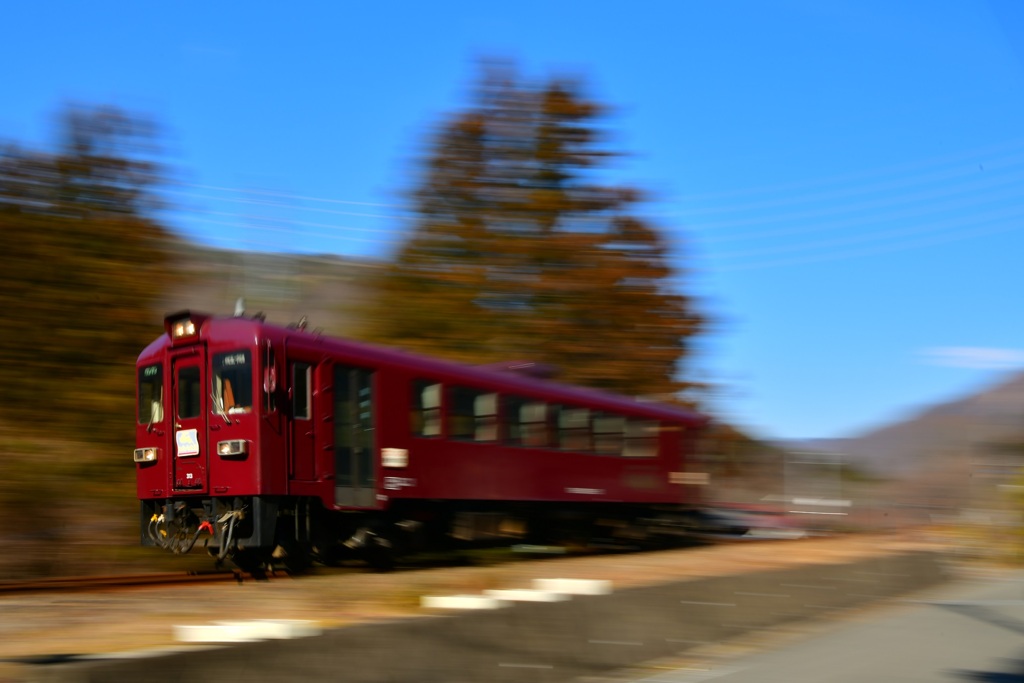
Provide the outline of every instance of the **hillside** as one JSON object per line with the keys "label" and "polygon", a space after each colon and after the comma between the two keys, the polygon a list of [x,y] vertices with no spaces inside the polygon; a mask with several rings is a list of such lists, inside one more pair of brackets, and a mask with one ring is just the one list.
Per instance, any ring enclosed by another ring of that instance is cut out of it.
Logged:
{"label": "hillside", "polygon": [[1024,465],[1024,373],[1015,373],[988,388],[967,396],[930,407],[910,417],[853,438],[785,443],[784,447],[792,453],[820,453],[850,466],[854,470],[889,482],[876,489],[876,495],[890,503],[928,508],[988,508],[1005,504],[1019,483]]}
{"label": "hillside", "polygon": [[1006,378],[992,387],[962,398],[933,406],[907,419],[852,438],[810,441],[799,444],[799,448],[842,454],[851,463],[867,471],[890,477],[903,477],[954,464],[972,466],[975,470],[990,472],[996,468],[1020,465],[1020,454],[1024,452],[1024,372]]}
{"label": "hillside", "polygon": [[[168,293],[159,313],[188,309],[220,314],[231,314],[238,298],[244,298],[247,312],[263,311],[269,321],[281,324],[296,322],[303,316],[307,317],[310,328],[321,328],[328,334],[344,336],[355,319],[354,304],[360,303],[366,292],[363,282],[380,265],[371,261],[348,259],[331,255],[272,254],[215,249],[183,243],[178,248],[177,260],[185,276],[181,288]],[[154,329],[154,337],[161,333],[158,324]]]}

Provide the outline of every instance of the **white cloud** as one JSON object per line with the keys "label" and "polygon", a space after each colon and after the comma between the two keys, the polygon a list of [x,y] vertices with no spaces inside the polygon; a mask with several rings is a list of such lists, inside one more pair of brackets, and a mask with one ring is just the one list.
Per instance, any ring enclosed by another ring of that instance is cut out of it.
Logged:
{"label": "white cloud", "polygon": [[925,350],[922,354],[929,363],[943,366],[976,369],[1004,369],[1024,367],[1024,350],[975,347],[941,347]]}

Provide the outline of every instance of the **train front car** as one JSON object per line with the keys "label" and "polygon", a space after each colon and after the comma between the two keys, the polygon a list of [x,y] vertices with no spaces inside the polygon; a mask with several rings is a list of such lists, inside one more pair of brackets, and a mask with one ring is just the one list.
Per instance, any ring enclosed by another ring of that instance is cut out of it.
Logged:
{"label": "train front car", "polygon": [[261,564],[265,553],[274,548],[278,497],[286,492],[286,474],[274,465],[271,453],[262,454],[260,433],[273,427],[265,417],[273,405],[275,370],[267,361],[270,348],[259,320],[240,318],[216,318],[186,311],[166,317],[165,334],[146,348],[137,361],[137,413],[135,461],[137,470],[137,493],[141,503],[142,544],[186,554],[198,543],[221,561],[229,557],[240,566]]}

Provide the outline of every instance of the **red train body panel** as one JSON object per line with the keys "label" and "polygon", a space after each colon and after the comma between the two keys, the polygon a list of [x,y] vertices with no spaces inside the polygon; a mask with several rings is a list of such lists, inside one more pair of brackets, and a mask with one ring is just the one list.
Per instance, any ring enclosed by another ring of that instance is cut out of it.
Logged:
{"label": "red train body panel", "polygon": [[552,517],[609,518],[619,527],[658,511],[681,512],[699,503],[699,476],[693,472],[693,447],[705,417],[679,408],[563,385],[507,369],[465,366],[266,323],[257,318],[213,316],[185,311],[167,317],[164,334],[143,351],[138,360],[137,491],[142,507],[143,542],[183,552],[200,540],[221,559],[243,553],[326,556],[325,546],[362,547],[372,537],[381,548],[397,545],[396,537],[421,528],[448,536],[502,534],[517,526],[550,527]]}

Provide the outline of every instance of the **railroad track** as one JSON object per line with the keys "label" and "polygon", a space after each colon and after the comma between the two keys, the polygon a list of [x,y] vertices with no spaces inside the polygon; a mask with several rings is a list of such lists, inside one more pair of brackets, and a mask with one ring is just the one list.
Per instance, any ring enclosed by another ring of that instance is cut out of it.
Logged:
{"label": "railroad track", "polygon": [[[358,566],[316,567],[296,576],[280,568],[258,576],[238,570],[185,570],[173,572],[154,572],[138,574],[117,574],[101,576],[61,577],[26,580],[0,580],[0,596],[23,593],[67,592],[183,584],[259,581],[289,579],[309,575],[340,574],[361,574],[370,571],[360,563]],[[613,543],[598,544],[586,549],[572,549],[559,546],[540,546],[486,547],[450,552],[428,553],[411,557],[397,566],[393,571],[399,573],[447,567],[505,565],[545,558],[555,562],[559,558],[579,558],[587,556],[616,555],[636,551],[640,549]],[[703,540],[715,544],[745,540],[752,543],[755,539],[740,539],[736,536]]]}
{"label": "railroad track", "polygon": [[[279,580],[296,576],[280,568],[257,576],[238,570],[211,570],[117,574],[98,576],[55,577],[25,580],[0,580],[0,596],[25,593],[67,592],[185,584]],[[497,556],[471,553],[440,554],[417,557],[396,567],[395,572],[407,572],[440,567],[461,566],[476,564],[502,564],[529,559],[515,553],[508,555],[506,550]],[[298,575],[349,574],[362,574],[370,571],[362,564],[358,566],[317,567]]]}
{"label": "railroad track", "polygon": [[[9,594],[93,590],[106,588],[115,589],[121,588],[201,583],[230,582],[240,582],[256,579],[250,575],[235,571],[212,571],[208,572],[177,572],[70,577],[61,577],[12,581],[0,581],[0,595]],[[274,573],[258,579],[263,580],[272,578],[276,579],[289,575],[280,573]]]}

